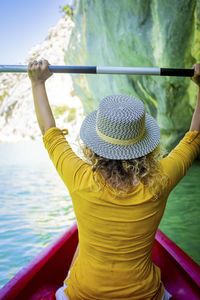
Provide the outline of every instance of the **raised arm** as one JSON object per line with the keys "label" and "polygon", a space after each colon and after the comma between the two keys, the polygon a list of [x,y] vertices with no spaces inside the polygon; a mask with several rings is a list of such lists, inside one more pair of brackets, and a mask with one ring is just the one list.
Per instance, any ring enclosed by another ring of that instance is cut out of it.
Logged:
{"label": "raised arm", "polygon": [[200,133],[200,63],[194,65],[194,71],[195,69],[194,75],[191,79],[197,84],[198,88],[198,94],[196,107],[194,112],[193,117],[191,122],[190,131],[199,131]]}
{"label": "raised arm", "polygon": [[193,66],[195,70],[195,75],[191,79],[198,85],[199,89],[196,107],[194,112],[193,117],[191,122],[190,131],[186,133],[184,137],[176,147],[170,152],[168,156],[164,158],[161,162],[162,167],[168,175],[169,179],[169,191],[171,191],[185,175],[195,158],[199,155],[200,151],[200,93],[200,63]]}
{"label": "raised arm", "polygon": [[34,63],[29,63],[28,68],[28,74],[32,84],[32,89],[34,101],[35,110],[39,126],[42,133],[44,135],[47,130],[51,128],[56,126],[55,120],[52,113],[49,103],[47,95],[45,86],[45,82],[49,77],[53,75],[49,70],[48,67],[49,64],[47,60],[41,60],[40,62],[34,61]]}

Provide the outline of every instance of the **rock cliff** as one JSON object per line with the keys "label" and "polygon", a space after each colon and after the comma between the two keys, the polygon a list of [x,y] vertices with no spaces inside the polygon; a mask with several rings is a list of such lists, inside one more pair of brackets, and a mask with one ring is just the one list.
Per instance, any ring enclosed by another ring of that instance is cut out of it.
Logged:
{"label": "rock cliff", "polygon": [[[117,0],[102,1],[76,0],[74,4],[74,19],[75,25],[73,29],[65,59],[66,64],[110,66],[160,67],[183,68],[191,68],[195,62],[200,61],[200,0],[134,0]],[[111,93],[130,94],[143,100],[147,109],[157,120],[161,129],[162,140],[165,147],[169,149],[179,140],[188,129],[196,100],[197,90],[193,83],[187,78],[150,76],[88,75],[72,75],[76,93],[81,97],[86,114],[97,106],[101,98]]]}
{"label": "rock cliff", "polygon": [[[38,126],[34,109],[32,92],[31,87],[31,83],[27,74],[17,73],[3,73],[0,77],[0,141],[15,142],[19,141],[22,139],[41,139],[41,134]],[[74,140],[74,132],[77,132],[83,116],[83,111],[82,104],[79,98],[75,96],[71,76],[68,74],[54,74],[46,83],[47,92],[49,99],[56,121],[57,126],[63,128],[68,128],[72,136],[69,135],[69,139]],[[63,16],[55,27],[50,28],[47,38],[41,43],[32,48],[28,54],[28,58],[22,64],[28,64],[28,62],[37,59],[45,58],[53,65],[64,65],[64,54],[67,48],[72,29],[74,24],[67,15]]]}

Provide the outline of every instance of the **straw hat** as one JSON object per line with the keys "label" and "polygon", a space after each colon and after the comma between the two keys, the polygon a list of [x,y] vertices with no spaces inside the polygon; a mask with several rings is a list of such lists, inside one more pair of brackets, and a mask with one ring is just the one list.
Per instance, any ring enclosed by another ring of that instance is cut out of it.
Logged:
{"label": "straw hat", "polygon": [[93,151],[97,154],[105,158],[111,159],[124,160],[136,158],[143,156],[153,151],[159,143],[160,137],[160,130],[154,118],[145,112],[145,108],[142,101],[134,97],[126,95],[111,95],[104,98],[100,103],[98,109],[90,113],[84,120],[81,126],[80,132],[80,136],[84,143]]}

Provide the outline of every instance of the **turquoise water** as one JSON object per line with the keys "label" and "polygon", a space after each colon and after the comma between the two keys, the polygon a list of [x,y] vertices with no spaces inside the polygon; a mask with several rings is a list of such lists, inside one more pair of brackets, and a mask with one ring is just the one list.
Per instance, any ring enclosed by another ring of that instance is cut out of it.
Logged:
{"label": "turquoise water", "polygon": [[[70,198],[65,186],[56,172],[48,156],[41,143],[33,142],[25,142],[17,144],[0,144],[0,250],[0,288],[26,264],[46,245],[74,222],[75,218]],[[199,236],[200,228],[199,218],[200,214],[200,204],[199,206],[200,194],[199,180],[200,172],[200,161],[192,166],[187,175],[170,195],[164,215],[159,228],[174,241],[196,261],[200,264],[200,240]]]}
{"label": "turquoise water", "polygon": [[194,260],[200,265],[200,184],[200,161],[195,161],[192,166],[188,171],[186,175],[171,193],[168,199],[166,209],[163,217],[160,224],[159,228],[180,247]]}
{"label": "turquoise water", "polygon": [[74,222],[75,218],[70,197],[65,186],[56,172],[42,145],[35,143],[22,143],[18,144],[0,144],[0,240],[0,288],[37,254],[40,250]]}

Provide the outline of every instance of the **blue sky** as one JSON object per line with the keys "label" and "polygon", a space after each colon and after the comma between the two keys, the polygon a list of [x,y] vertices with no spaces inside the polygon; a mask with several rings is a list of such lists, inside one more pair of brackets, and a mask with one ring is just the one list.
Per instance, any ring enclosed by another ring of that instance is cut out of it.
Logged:
{"label": "blue sky", "polygon": [[59,20],[62,16],[61,9],[64,5],[71,2],[71,0],[0,0],[0,48],[0,64],[17,64],[22,63],[28,57],[28,53],[31,48],[37,44],[40,43],[47,37],[49,28],[56,25]]}

